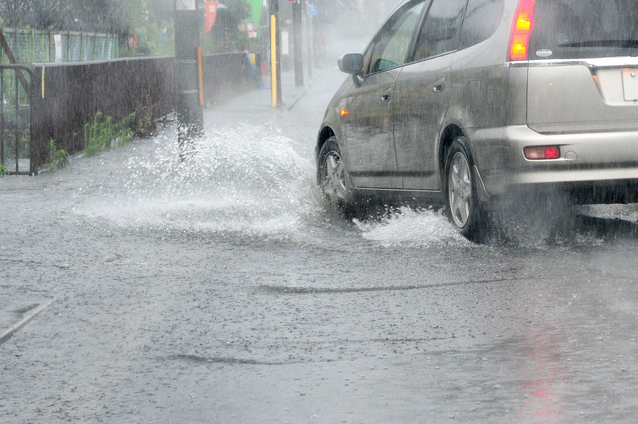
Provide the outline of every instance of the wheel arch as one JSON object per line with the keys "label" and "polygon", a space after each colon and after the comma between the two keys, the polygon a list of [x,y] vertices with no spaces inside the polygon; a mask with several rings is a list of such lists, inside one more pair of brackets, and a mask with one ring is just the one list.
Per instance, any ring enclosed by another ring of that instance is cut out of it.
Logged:
{"label": "wheel arch", "polygon": [[438,155],[438,162],[440,175],[442,183],[444,181],[445,163],[447,158],[447,154],[453,142],[456,138],[460,136],[467,137],[463,130],[458,125],[454,124],[449,124],[444,130],[441,135],[440,140]]}
{"label": "wheel arch", "polygon": [[336,137],[334,130],[329,126],[323,126],[319,132],[317,139],[317,144],[315,150],[315,159],[318,159],[319,152],[320,152],[323,146],[328,139],[332,137]]}

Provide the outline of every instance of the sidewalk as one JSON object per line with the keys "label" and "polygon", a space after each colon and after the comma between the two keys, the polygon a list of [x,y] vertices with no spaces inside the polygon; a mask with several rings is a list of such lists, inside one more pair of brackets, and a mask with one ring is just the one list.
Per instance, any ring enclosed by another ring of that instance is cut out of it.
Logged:
{"label": "sidewalk", "polygon": [[[290,110],[305,96],[312,84],[312,81],[305,77],[304,82],[304,86],[299,87],[295,86],[295,80],[294,71],[282,72],[281,81],[282,104],[275,108],[272,105],[272,92],[269,84],[264,83],[265,88],[257,88],[241,95],[225,103],[213,108],[204,108],[205,127],[211,125],[211,121],[219,122],[220,120],[228,124],[238,123],[244,121],[248,118],[252,121],[261,121],[271,119],[277,119]],[[267,81],[267,77],[263,77],[263,81]]]}
{"label": "sidewalk", "polygon": [[304,85],[300,87],[295,86],[295,75],[292,69],[282,72],[281,79],[282,104],[276,108],[272,108],[272,96],[269,77],[262,77],[263,85],[268,88],[260,88],[241,95],[234,99],[222,105],[204,110],[205,127],[209,125],[211,121],[219,122],[221,120],[226,123],[235,123],[246,121],[247,116],[250,120],[277,119],[287,112],[295,109],[300,101],[310,95],[313,99],[313,106],[321,110],[316,110],[320,120],[330,99],[348,76],[340,72],[337,67],[337,58],[346,53],[363,51],[368,42],[368,37],[353,39],[335,39],[327,47],[325,56],[322,60],[316,61],[310,72],[306,66],[304,72]]}
{"label": "sidewalk", "polygon": [[287,110],[292,109],[297,102],[307,93],[309,88],[312,84],[312,79],[305,75],[304,78],[304,85],[299,87],[295,85],[295,75],[293,71],[289,71],[287,72],[283,72],[281,78],[282,103],[281,107]]}

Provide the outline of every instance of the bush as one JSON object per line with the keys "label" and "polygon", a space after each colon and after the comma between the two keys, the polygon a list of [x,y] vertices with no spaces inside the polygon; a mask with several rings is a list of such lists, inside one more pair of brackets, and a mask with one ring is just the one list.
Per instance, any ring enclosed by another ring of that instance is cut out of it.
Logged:
{"label": "bush", "polygon": [[84,152],[86,156],[93,156],[104,150],[111,149],[127,143],[131,141],[133,137],[131,126],[135,119],[135,113],[133,113],[119,123],[114,123],[112,117],[108,116],[104,117],[102,113],[98,112],[95,117],[93,122],[85,125],[85,147]]}

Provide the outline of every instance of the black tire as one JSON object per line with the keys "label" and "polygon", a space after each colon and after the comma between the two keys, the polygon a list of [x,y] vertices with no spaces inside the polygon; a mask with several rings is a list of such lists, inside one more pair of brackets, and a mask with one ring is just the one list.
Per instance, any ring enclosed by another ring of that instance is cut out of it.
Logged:
{"label": "black tire", "polygon": [[317,170],[317,183],[322,193],[325,197],[329,205],[335,208],[347,218],[353,215],[355,208],[353,192],[351,182],[342,160],[340,149],[335,137],[330,137],[323,145],[318,155]]}
{"label": "black tire", "polygon": [[444,179],[444,192],[448,217],[452,223],[464,237],[476,242],[480,242],[487,231],[486,226],[485,212],[478,198],[477,183],[473,161],[465,137],[459,136],[452,143],[447,153],[445,164]]}

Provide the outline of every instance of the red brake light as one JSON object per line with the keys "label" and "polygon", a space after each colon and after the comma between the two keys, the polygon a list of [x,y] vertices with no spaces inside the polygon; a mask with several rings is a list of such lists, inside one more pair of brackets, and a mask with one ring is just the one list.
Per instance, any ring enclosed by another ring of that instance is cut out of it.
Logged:
{"label": "red brake light", "polygon": [[508,52],[508,61],[519,61],[528,59],[529,38],[533,27],[533,20],[535,0],[520,0],[514,17],[515,17],[512,27]]}
{"label": "red brake light", "polygon": [[532,147],[525,147],[524,152],[525,158],[529,160],[557,159],[561,158],[560,147],[558,146],[534,146]]}

